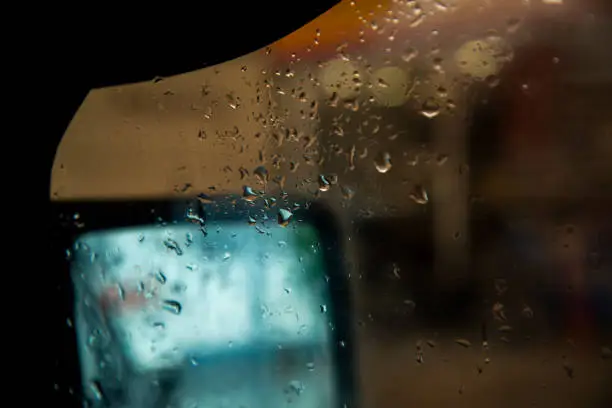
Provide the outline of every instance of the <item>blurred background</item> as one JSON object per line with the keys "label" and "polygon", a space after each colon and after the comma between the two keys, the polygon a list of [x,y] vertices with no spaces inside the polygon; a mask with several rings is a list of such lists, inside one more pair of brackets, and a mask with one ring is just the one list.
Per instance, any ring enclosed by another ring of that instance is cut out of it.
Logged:
{"label": "blurred background", "polygon": [[[341,221],[348,250],[346,258],[356,299],[360,383],[364,406],[490,406],[603,407],[612,405],[612,222],[612,53],[606,43],[612,39],[612,11],[607,0],[440,0],[418,1],[345,1],[301,29],[262,50],[216,66],[178,76],[91,91],[71,123],[59,147],[53,168],[50,193],[53,200],[149,197],[238,192],[247,184],[274,196],[284,192],[327,201]],[[255,168],[265,167],[270,176],[263,182]]]}

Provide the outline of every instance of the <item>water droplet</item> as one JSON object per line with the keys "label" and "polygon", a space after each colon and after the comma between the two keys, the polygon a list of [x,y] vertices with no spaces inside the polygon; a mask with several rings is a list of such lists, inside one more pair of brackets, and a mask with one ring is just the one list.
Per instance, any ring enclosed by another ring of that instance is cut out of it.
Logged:
{"label": "water droplet", "polygon": [[428,98],[422,105],[419,113],[423,116],[429,119],[432,119],[439,115],[440,111],[440,106],[438,102],[433,98]]}
{"label": "water droplet", "polygon": [[375,167],[378,172],[383,174],[388,172],[392,167],[391,158],[389,153],[385,152],[380,155],[380,157],[374,162],[375,166]]}
{"label": "water droplet", "polygon": [[253,190],[251,187],[247,186],[243,186],[243,198],[247,201],[251,202],[255,201],[258,196]]}
{"label": "water droplet", "polygon": [[306,368],[310,371],[314,371],[315,367],[315,363],[313,362],[309,362],[306,364]]}
{"label": "water droplet", "polygon": [[199,216],[193,208],[189,208],[186,212],[185,217],[186,220],[190,222],[198,225],[202,227],[206,226],[205,225],[205,221],[204,218]]}
{"label": "water droplet", "polygon": [[409,62],[418,56],[418,51],[413,47],[409,47],[403,52],[401,57],[403,61],[408,62]]}
{"label": "water droplet", "polygon": [[444,154],[438,154],[436,158],[436,161],[437,165],[441,166],[445,164],[448,160],[448,155]]}
{"label": "water droplet", "polygon": [[286,227],[289,223],[293,215],[289,210],[283,209],[279,209],[278,214],[278,224],[283,227]]}
{"label": "water droplet", "polygon": [[504,305],[499,302],[496,302],[492,307],[492,313],[495,319],[499,321],[506,321],[507,319],[504,310]]}
{"label": "water droplet", "polygon": [[525,318],[529,318],[529,319],[533,318],[534,314],[533,310],[527,305],[524,305],[521,313]]}
{"label": "water droplet", "polygon": [[162,303],[162,307],[166,310],[176,315],[179,315],[182,311],[182,306],[180,302],[173,300],[164,300]]}
{"label": "water droplet", "polygon": [[258,178],[259,182],[265,186],[265,184],[266,186],[269,179],[269,174],[267,170],[264,166],[259,166],[253,171],[254,175]]}
{"label": "water droplet", "polygon": [[300,381],[294,380],[288,384],[288,392],[291,392],[297,395],[301,395],[305,389],[305,386]]}
{"label": "water droplet", "polygon": [[318,179],[319,189],[319,190],[324,192],[329,190],[331,188],[331,184],[327,177],[324,175],[320,175]]}
{"label": "water droplet", "polygon": [[178,243],[172,239],[169,238],[164,241],[164,245],[169,249],[174,251],[179,256],[183,255],[183,252]]}
{"label": "water droplet", "polygon": [[491,88],[497,87],[498,86],[500,82],[500,78],[496,75],[490,75],[486,77],[485,81],[487,85]]}
{"label": "water droplet", "polygon": [[399,271],[400,273],[400,269],[398,265],[394,263],[392,266],[392,272],[395,278],[400,279],[401,277]]}
{"label": "water droplet", "polygon": [[377,85],[382,88],[388,88],[389,86],[389,85],[384,79],[379,77],[377,81]]}
{"label": "water droplet", "polygon": [[156,275],[155,276],[156,279],[159,283],[164,284],[167,282],[167,278],[162,271],[157,271]]}
{"label": "water droplet", "polygon": [[89,385],[89,387],[94,397],[97,401],[102,401],[104,400],[104,396],[101,385],[99,381],[92,381]]}
{"label": "water droplet", "polygon": [[413,190],[409,195],[409,196],[415,203],[423,205],[428,203],[429,199],[427,192],[424,187],[420,185],[416,185],[413,189]]}
{"label": "water droplet", "polygon": [[326,305],[325,304],[321,304],[323,305],[320,305],[320,309],[321,313],[327,313],[327,309],[328,310]]}
{"label": "water droplet", "polygon": [[442,11],[447,11],[449,7],[442,1],[440,0],[434,0],[435,7],[439,10]]}
{"label": "water droplet", "polygon": [[73,327],[73,323],[71,319],[69,317],[68,319],[67,317],[66,322],[67,327],[71,328]]}
{"label": "water droplet", "polygon": [[427,343],[429,347],[434,348],[435,348],[437,344],[436,343],[435,341],[431,340],[427,340],[427,342],[425,343]]}
{"label": "water droplet", "polygon": [[466,348],[471,347],[471,343],[469,340],[465,339],[456,339],[455,341],[457,344],[462,346]]}
{"label": "water droplet", "polygon": [[498,330],[499,331],[503,333],[507,333],[512,331],[512,327],[508,325],[503,325],[499,327]]}
{"label": "water droplet", "polygon": [[423,364],[424,362],[424,356],[422,351],[421,350],[417,350],[415,358],[417,363],[419,364]]}

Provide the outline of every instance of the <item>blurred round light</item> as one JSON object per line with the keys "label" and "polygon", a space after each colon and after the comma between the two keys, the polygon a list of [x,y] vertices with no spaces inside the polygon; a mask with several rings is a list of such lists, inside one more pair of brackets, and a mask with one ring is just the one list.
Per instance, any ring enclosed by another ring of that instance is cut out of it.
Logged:
{"label": "blurred round light", "polygon": [[355,73],[360,73],[360,72],[357,66],[349,61],[339,59],[328,61],[322,68],[321,81],[321,84],[327,95],[337,94],[340,99],[355,98],[359,93],[359,87],[358,83],[354,81],[355,77]]}
{"label": "blurred round light", "polygon": [[477,79],[484,79],[498,73],[505,62],[511,60],[513,56],[512,52],[508,44],[500,37],[493,36],[482,39],[466,42],[457,50],[454,56],[455,61],[460,71],[461,72]]}
{"label": "blurred round light", "polygon": [[402,105],[407,100],[409,88],[411,81],[407,72],[400,68],[391,66],[382,68],[376,71],[372,77],[372,87],[371,89],[376,101],[381,105],[393,107]]}

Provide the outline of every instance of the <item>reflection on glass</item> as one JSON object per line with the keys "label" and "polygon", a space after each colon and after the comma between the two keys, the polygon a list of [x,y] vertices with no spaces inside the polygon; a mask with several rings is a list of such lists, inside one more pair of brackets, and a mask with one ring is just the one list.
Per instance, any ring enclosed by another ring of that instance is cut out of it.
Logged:
{"label": "reflection on glass", "polygon": [[266,235],[245,223],[231,222],[206,236],[194,224],[179,224],[168,227],[151,226],[87,233],[76,242],[73,277],[76,289],[77,328],[84,384],[91,399],[114,406],[163,406],[171,401],[175,404],[199,403],[203,406],[215,406],[223,400],[236,404],[248,402],[248,406],[274,406],[292,400],[298,406],[333,406],[333,368],[330,357],[331,343],[329,315],[321,311],[328,305],[324,264],[320,256],[317,232],[306,224],[288,228],[271,228]]}

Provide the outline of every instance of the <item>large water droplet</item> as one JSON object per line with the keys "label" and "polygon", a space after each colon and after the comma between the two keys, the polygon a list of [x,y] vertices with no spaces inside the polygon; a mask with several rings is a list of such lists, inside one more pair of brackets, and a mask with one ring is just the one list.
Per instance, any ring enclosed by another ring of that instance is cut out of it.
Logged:
{"label": "large water droplet", "polygon": [[389,153],[385,152],[383,153],[382,153],[378,159],[374,162],[376,170],[380,173],[387,173],[392,167],[391,158]]}
{"label": "large water droplet", "polygon": [[258,196],[257,195],[250,186],[243,186],[243,198],[247,201],[251,202],[255,201]]}
{"label": "large water droplet", "polygon": [[286,227],[289,223],[293,215],[289,210],[283,209],[279,209],[278,214],[278,222],[280,226]]}
{"label": "large water droplet", "polygon": [[389,86],[389,85],[384,79],[379,77],[377,80],[377,85],[382,88],[388,88]]}
{"label": "large water droplet", "polygon": [[164,245],[169,249],[174,251],[179,256],[183,255],[183,251],[182,250],[177,242],[170,238],[169,238],[164,241]]}
{"label": "large water droplet", "polygon": [[329,190],[331,187],[331,183],[325,175],[320,175],[318,179],[319,189],[321,191],[329,191]]}
{"label": "large water droplet", "polygon": [[415,203],[423,205],[428,203],[429,199],[427,192],[424,187],[420,185],[416,185],[413,189],[409,196]]}
{"label": "large water droplet", "polygon": [[94,397],[97,401],[103,401],[104,399],[104,393],[103,393],[101,385],[99,381],[92,381],[89,385],[89,387]]}
{"label": "large water droplet", "polygon": [[441,109],[439,103],[433,98],[428,98],[422,105],[419,113],[423,116],[429,119],[432,119],[439,115]]}
{"label": "large water droplet", "polygon": [[253,172],[260,182],[261,183],[265,186],[267,183],[269,179],[269,174],[267,170],[264,166],[259,166]]}
{"label": "large water droplet", "polygon": [[180,302],[173,300],[164,300],[162,303],[162,307],[166,310],[176,315],[180,314],[182,311],[182,306]]}

